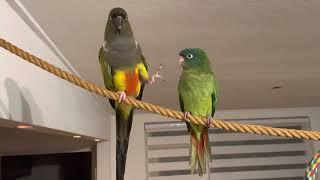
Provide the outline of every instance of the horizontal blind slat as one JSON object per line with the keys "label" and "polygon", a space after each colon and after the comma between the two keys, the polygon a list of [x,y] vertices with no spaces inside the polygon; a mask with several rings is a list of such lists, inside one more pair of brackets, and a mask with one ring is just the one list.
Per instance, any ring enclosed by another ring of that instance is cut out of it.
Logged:
{"label": "horizontal blind slat", "polygon": [[[209,135],[213,162],[209,163],[211,179],[226,179],[267,180],[271,179],[276,180],[292,180],[303,179],[304,173],[304,169],[308,160],[306,156],[310,144],[300,139],[296,139],[244,133],[240,133],[218,129],[210,128]],[[170,122],[152,123],[145,123],[146,139],[148,180],[160,180],[165,179],[167,180],[181,178],[185,180],[198,179],[199,175],[190,175],[189,158],[189,149],[190,137],[184,124],[180,122]],[[244,123],[265,124],[269,126],[296,129],[305,129],[302,127],[308,127],[308,118],[304,117],[296,117],[298,118],[253,119],[240,121]]]}

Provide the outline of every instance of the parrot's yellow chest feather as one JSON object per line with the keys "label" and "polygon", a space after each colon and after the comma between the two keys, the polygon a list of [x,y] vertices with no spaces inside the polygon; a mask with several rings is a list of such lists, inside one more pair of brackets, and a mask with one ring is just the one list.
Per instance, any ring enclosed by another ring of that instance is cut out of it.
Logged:
{"label": "parrot's yellow chest feather", "polygon": [[139,74],[138,67],[133,68],[135,69],[121,70],[116,71],[113,77],[113,81],[117,91],[124,91],[127,95],[132,96],[136,96],[139,94],[141,86],[141,84],[139,80]]}

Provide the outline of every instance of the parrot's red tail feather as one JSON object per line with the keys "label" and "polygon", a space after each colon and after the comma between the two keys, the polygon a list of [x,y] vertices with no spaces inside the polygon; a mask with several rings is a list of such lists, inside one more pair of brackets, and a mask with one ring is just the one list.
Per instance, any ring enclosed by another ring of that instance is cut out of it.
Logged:
{"label": "parrot's red tail feather", "polygon": [[206,173],[206,167],[207,159],[211,160],[211,149],[209,143],[208,130],[209,129],[205,128],[202,134],[197,138],[196,134],[192,131],[190,133],[191,136],[190,137],[191,144],[190,151],[190,160],[191,172],[193,175],[198,164],[198,172],[200,176],[201,176]]}
{"label": "parrot's red tail feather", "polygon": [[207,157],[210,162],[212,161],[211,154],[211,148],[209,140],[208,128],[205,128],[203,132],[204,146]]}

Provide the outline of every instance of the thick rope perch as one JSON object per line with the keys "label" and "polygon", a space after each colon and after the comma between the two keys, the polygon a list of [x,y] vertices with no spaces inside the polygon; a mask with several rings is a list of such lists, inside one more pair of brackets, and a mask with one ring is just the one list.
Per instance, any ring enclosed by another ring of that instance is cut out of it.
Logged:
{"label": "thick rope perch", "polygon": [[[67,72],[31,54],[0,38],[0,46],[5,49],[27,61],[53,74],[74,84],[87,90],[110,99],[116,100],[119,98],[119,94],[111,91],[104,88],[99,87],[94,84],[87,81],[83,80],[78,77]],[[320,141],[320,132],[314,131],[310,131],[298,130],[282,128],[275,128],[258,125],[244,124],[219,120],[215,119],[210,125],[212,127],[238,132],[264,135],[288,137],[295,138],[311,140]],[[176,119],[183,120],[183,113],[171,109],[165,108],[142,101],[137,100],[133,98],[128,97],[124,102],[137,108],[146,110],[147,111],[164,116],[170,117]],[[190,115],[188,121],[199,124],[206,125],[206,119],[202,117],[194,116]]]}

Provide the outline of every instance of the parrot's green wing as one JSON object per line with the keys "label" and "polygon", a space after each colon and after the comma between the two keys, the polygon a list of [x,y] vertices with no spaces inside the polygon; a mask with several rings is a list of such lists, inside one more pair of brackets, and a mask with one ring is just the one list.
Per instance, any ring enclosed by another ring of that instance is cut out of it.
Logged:
{"label": "parrot's green wing", "polygon": [[211,116],[213,117],[215,112],[217,102],[218,92],[218,84],[214,76],[213,81],[213,92],[211,98],[212,96],[212,112]]}
{"label": "parrot's green wing", "polygon": [[[185,112],[184,108],[184,104],[182,96],[180,92],[179,93],[179,100],[180,108],[182,112]],[[189,133],[191,129],[191,128],[188,122],[186,122],[187,127],[188,131]]]}
{"label": "parrot's green wing", "polygon": [[179,93],[179,102],[181,111],[184,112],[184,106],[183,99],[181,93]]}
{"label": "parrot's green wing", "polygon": [[142,53],[142,51],[140,46],[138,43],[138,51],[140,51],[140,54],[142,55],[140,55],[143,63],[146,69],[147,71],[148,69],[148,68],[145,57],[144,56]]}
{"label": "parrot's green wing", "polygon": [[[137,43],[138,49],[139,54],[140,52],[140,58],[148,73],[148,67],[146,59],[143,55],[142,52],[140,44]],[[137,100],[141,101],[144,88],[145,83],[142,83],[141,85],[140,92],[136,99],[139,99]],[[140,79],[142,78],[140,77],[139,77]]]}
{"label": "parrot's green wing", "polygon": [[[138,43],[138,47],[141,55],[140,56],[141,60],[143,63],[147,71],[148,71],[148,68],[145,57],[143,56],[141,48],[139,44]],[[142,98],[143,93],[144,89],[145,83],[142,83],[140,90],[140,92],[136,99],[139,100],[143,99]]]}
{"label": "parrot's green wing", "polygon": [[[109,65],[106,60],[106,56],[105,56],[103,48],[100,48],[99,55],[99,61],[101,68],[104,81],[105,87],[110,90],[114,90],[115,89],[114,87],[112,75],[112,69]],[[109,101],[112,107],[115,108],[115,101],[110,99],[109,100]]]}

